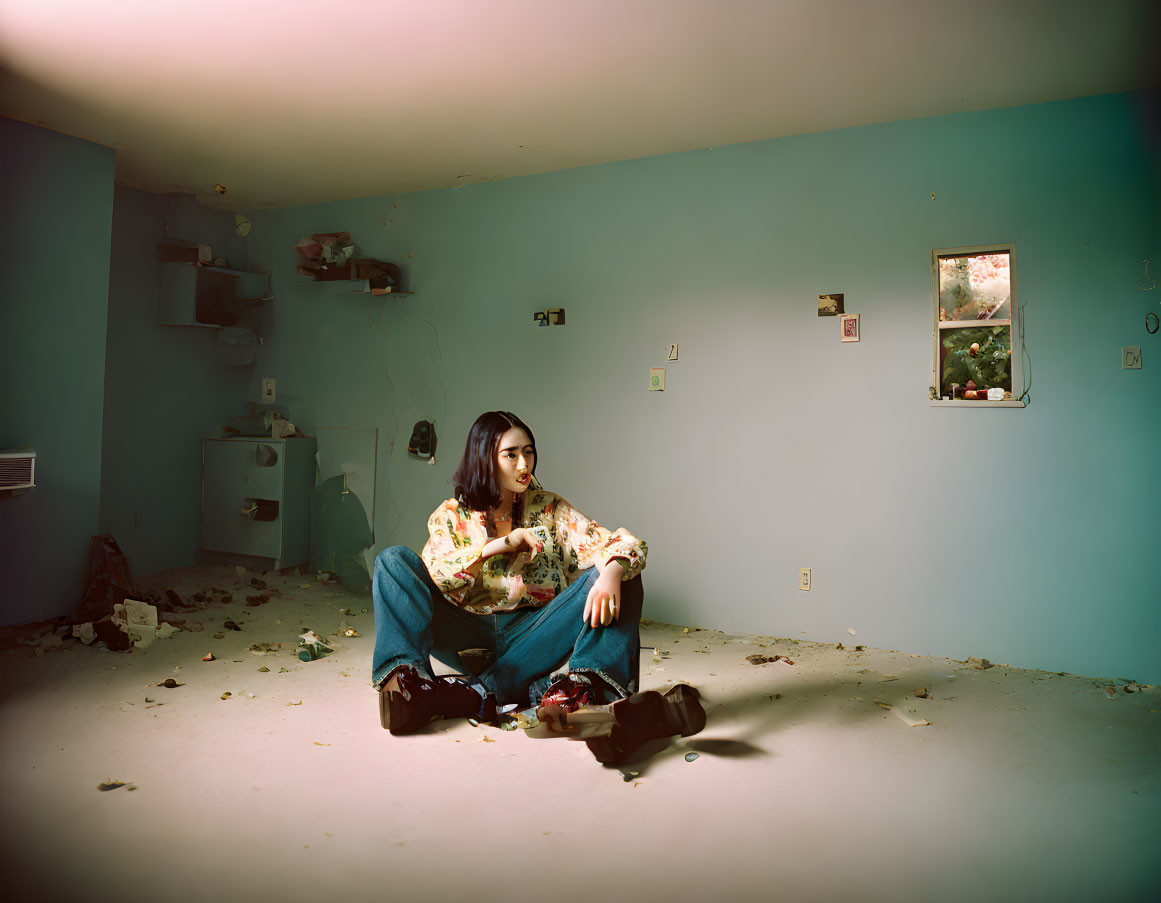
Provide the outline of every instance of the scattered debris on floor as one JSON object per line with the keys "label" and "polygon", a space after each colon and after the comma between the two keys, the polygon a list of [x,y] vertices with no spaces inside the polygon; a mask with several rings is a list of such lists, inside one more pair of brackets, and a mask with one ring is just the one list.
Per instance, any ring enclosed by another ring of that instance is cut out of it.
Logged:
{"label": "scattered debris on floor", "polygon": [[326,642],[324,638],[317,636],[314,631],[308,628],[304,628],[304,632],[299,637],[299,648],[296,656],[301,660],[309,662],[325,656],[335,651]]}
{"label": "scattered debris on floor", "polygon": [[766,656],[759,654],[753,654],[746,657],[746,661],[754,665],[758,665],[780,661],[784,661],[788,664],[793,665],[796,663],[784,655],[778,654],[771,656]]}
{"label": "scattered debris on floor", "polygon": [[215,661],[217,657],[216,657],[212,651],[207,653],[207,654],[201,658],[203,662],[208,662]]}
{"label": "scattered debris on floor", "polygon": [[932,698],[929,691],[927,687],[916,688],[913,692],[915,697],[919,698],[930,699]]}
{"label": "scattered debris on floor", "polygon": [[252,643],[247,650],[252,654],[263,655],[280,652],[282,643],[267,643]]}
{"label": "scattered debris on floor", "polygon": [[223,623],[223,627],[229,630],[237,631],[241,631],[242,627],[237,624],[236,622],[231,619],[226,619]]}
{"label": "scattered debris on floor", "polygon": [[224,700],[228,699],[232,697],[232,693],[230,691],[226,691],[221,694],[221,699]]}
{"label": "scattered debris on floor", "polygon": [[686,762],[692,762],[698,758],[699,758],[700,754],[696,752],[690,752],[686,753],[684,757]]}
{"label": "scattered debris on floor", "polygon": [[95,786],[98,791],[107,791],[114,790],[127,785],[126,783],[116,779],[112,779],[99,783]]}
{"label": "scattered debris on floor", "polygon": [[173,678],[168,678],[154,685],[157,686],[171,689],[186,685],[177,681]]}

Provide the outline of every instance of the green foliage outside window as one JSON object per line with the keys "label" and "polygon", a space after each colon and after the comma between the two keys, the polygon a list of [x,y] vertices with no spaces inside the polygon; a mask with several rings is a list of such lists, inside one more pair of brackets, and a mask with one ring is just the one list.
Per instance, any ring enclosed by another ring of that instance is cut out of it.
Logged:
{"label": "green foliage outside window", "polygon": [[[969,380],[973,381],[978,389],[1002,388],[1008,392],[1012,391],[1011,370],[1011,335],[1009,325],[974,327],[941,330],[942,388],[944,393],[949,393],[951,384],[966,385]],[[973,354],[972,345],[978,346]]]}

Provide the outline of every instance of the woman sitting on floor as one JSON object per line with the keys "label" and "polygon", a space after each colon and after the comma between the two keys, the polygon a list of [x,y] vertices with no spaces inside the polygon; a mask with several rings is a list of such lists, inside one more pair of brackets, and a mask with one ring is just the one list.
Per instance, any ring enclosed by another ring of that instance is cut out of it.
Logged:
{"label": "woman sitting on floor", "polygon": [[[695,689],[682,685],[665,695],[637,692],[642,602],[640,571],[645,567],[646,545],[623,529],[613,533],[587,518],[564,499],[541,488],[534,476],[537,458],[533,433],[516,415],[507,412],[487,412],[473,423],[454,482],[456,497],[443,503],[428,519],[429,537],[421,557],[402,545],[385,549],[376,559],[373,587],[376,633],[372,679],[380,694],[381,724],[395,734],[410,733],[439,718],[473,717],[492,722],[498,705],[550,706],[563,716],[583,705],[611,705],[615,723],[608,735],[586,741],[600,761],[620,761],[647,740],[700,730],[706,720]],[[488,649],[493,659],[473,680],[431,677],[430,655],[462,674],[466,669],[457,651],[475,648]],[[557,673],[567,660],[568,672]]]}

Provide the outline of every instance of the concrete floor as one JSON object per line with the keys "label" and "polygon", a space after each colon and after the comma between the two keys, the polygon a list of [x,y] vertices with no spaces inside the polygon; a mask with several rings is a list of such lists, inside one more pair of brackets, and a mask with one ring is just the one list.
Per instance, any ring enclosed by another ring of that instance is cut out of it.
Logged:
{"label": "concrete floor", "polygon": [[[701,688],[710,719],[702,735],[665,745],[627,767],[601,767],[581,743],[441,721],[419,735],[397,738],[380,729],[368,672],[373,634],[369,600],[297,575],[263,577],[283,594],[257,609],[242,604],[251,572],[218,566],[167,572],[138,580],[142,586],[172,585],[183,597],[211,586],[232,590],[237,601],[188,615],[205,625],[127,654],[81,646],[38,656],[26,647],[0,655],[6,886],[46,900],[190,901],[447,900],[620,900],[1109,901],[1152,900],[1161,875],[1157,841],[1161,817],[1161,701],[1155,688],[1125,694],[1122,682],[960,662],[872,649],[856,653],[857,637],[842,637],[847,648],[647,623],[641,641],[669,656],[643,652],[643,687],[662,688],[682,680]],[[293,652],[302,625],[332,637],[345,620],[361,632],[324,659],[303,664]],[[247,651],[253,642],[283,642],[283,651],[259,657]],[[745,656],[783,654],[795,661],[751,665]],[[107,793],[95,787],[109,778],[132,784]],[[226,617],[243,627],[214,640]],[[154,686],[170,676],[184,684],[174,689]]]}

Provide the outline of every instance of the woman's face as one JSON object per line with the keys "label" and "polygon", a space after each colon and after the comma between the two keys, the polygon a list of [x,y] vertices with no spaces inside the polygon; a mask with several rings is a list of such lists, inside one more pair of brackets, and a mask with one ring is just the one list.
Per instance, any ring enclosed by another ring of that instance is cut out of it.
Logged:
{"label": "woman's face", "polygon": [[535,463],[535,453],[529,435],[521,428],[513,427],[502,434],[498,443],[497,460],[497,475],[501,490],[518,494],[527,491]]}

